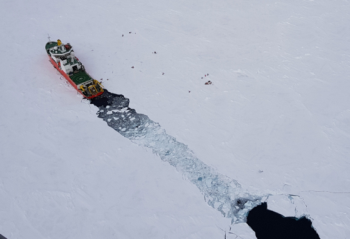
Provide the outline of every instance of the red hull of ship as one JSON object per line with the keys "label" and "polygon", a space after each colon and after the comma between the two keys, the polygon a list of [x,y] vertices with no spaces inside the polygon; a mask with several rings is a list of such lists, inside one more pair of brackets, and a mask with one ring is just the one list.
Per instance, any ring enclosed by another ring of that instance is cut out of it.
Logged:
{"label": "red hull of ship", "polygon": [[102,94],[103,94],[103,92],[99,92],[98,94],[88,97],[85,96],[77,87],[77,86],[64,71],[61,70],[56,62],[49,56],[50,61],[53,65],[65,78],[84,98],[90,99],[94,98]]}

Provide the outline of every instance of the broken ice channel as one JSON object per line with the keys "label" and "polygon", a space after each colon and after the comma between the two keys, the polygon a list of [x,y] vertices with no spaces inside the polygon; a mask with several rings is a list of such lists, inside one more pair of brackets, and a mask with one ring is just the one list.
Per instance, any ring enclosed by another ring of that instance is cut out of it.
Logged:
{"label": "broken ice channel", "polygon": [[105,91],[105,93],[90,102],[95,105],[100,109],[97,113],[98,117],[103,119],[111,127],[122,135],[138,145],[152,149],[153,153],[159,155],[161,159],[176,168],[178,172],[182,173],[189,181],[196,185],[199,190],[204,196],[204,200],[212,207],[221,212],[224,217],[231,218],[231,223],[238,223],[245,222],[248,212],[254,207],[258,205],[262,202],[262,197],[251,195],[243,190],[240,184],[236,181],[220,174],[197,158],[187,146],[166,133],[159,124],[151,120],[145,115],[137,113],[134,109],[129,108],[129,100],[122,95],[115,94]]}

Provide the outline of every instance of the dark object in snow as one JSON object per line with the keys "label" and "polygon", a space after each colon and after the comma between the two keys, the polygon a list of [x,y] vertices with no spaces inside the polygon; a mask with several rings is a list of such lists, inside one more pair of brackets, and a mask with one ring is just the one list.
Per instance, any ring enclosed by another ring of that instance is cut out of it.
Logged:
{"label": "dark object in snow", "polygon": [[156,50],[155,52],[154,50],[153,54],[157,54]]}
{"label": "dark object in snow", "polygon": [[46,53],[48,54],[49,60],[62,76],[66,79],[68,83],[74,87],[84,98],[91,99],[100,95],[104,92],[103,87],[98,81],[93,78],[85,71],[85,67],[83,65],[75,55],[72,47],[69,43],[65,44],[62,44],[61,40],[58,39],[57,42],[51,41],[47,42],[45,46]]}
{"label": "dark object in snow", "polygon": [[190,90],[189,93],[191,92]]}
{"label": "dark object in snow", "polygon": [[109,92],[105,89],[104,93],[101,95],[90,100],[90,104],[92,104],[98,107],[104,106],[105,107],[111,104],[111,98],[116,97],[123,97],[122,95],[114,94]]}
{"label": "dark object in snow", "polygon": [[164,72],[161,74],[164,75]]}
{"label": "dark object in snow", "polygon": [[317,233],[312,226],[312,222],[308,219],[306,217],[302,217],[298,219],[293,217],[286,217],[273,211],[267,210],[267,204],[266,202],[252,209],[249,213],[247,217],[247,223],[255,232],[257,239],[321,239]]}
{"label": "dark object in snow", "polygon": [[104,106],[105,107],[109,104],[108,99],[104,97],[98,96],[100,97],[96,97],[90,100],[90,104],[92,104],[98,107]]}
{"label": "dark object in snow", "polygon": [[7,238],[0,234],[0,239],[7,239]]}
{"label": "dark object in snow", "polygon": [[206,85],[211,85],[212,83],[213,82],[209,81],[204,84]]}
{"label": "dark object in snow", "polygon": [[133,68],[134,68],[134,66],[130,67]]}
{"label": "dark object in snow", "polygon": [[124,34],[122,34],[122,37],[124,37]]}
{"label": "dark object in snow", "polygon": [[132,32],[129,32],[130,35]]}

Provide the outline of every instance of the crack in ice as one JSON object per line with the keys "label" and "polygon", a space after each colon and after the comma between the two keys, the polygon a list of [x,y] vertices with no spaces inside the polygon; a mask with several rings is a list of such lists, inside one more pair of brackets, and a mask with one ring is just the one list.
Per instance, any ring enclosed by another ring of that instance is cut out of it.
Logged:
{"label": "crack in ice", "polygon": [[262,202],[262,197],[251,195],[243,190],[241,186],[237,181],[220,174],[197,158],[187,146],[166,133],[159,124],[151,120],[145,115],[136,113],[134,109],[129,108],[129,100],[122,95],[113,94],[107,91],[103,95],[90,102],[99,107],[99,111],[97,113],[98,117],[103,119],[107,124],[122,135],[138,145],[150,148],[155,154],[159,155],[162,160],[167,162],[174,167],[180,172],[200,190],[204,196],[205,201],[212,207],[216,209],[226,217],[231,218],[232,223],[236,223],[245,222],[248,212],[254,207],[258,205]]}

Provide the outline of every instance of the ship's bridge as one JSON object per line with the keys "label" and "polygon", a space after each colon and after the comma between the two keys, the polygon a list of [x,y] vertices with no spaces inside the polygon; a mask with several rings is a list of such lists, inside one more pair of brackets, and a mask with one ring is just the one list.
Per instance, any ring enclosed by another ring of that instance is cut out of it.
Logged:
{"label": "ship's bridge", "polygon": [[51,57],[58,65],[59,68],[67,74],[72,75],[70,74],[76,73],[83,68],[81,63],[79,61],[75,56],[72,47],[69,43],[65,44],[64,44],[59,40],[56,41],[58,42],[48,42],[46,45],[46,49],[48,53]]}
{"label": "ship's bridge", "polygon": [[67,44],[67,45],[54,46],[54,47],[49,50],[49,51],[52,56],[59,57],[66,57],[70,55],[73,50],[71,46]]}
{"label": "ship's bridge", "polygon": [[75,72],[77,72],[82,69],[82,65],[74,55],[73,51],[68,58],[60,59],[60,65],[61,69],[67,73],[68,74],[72,74]]}

